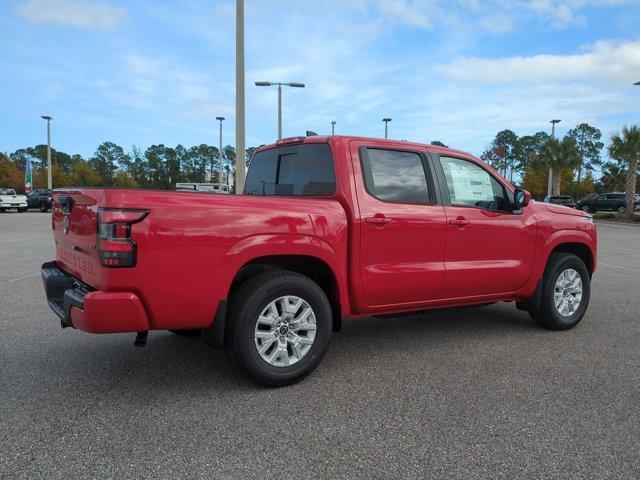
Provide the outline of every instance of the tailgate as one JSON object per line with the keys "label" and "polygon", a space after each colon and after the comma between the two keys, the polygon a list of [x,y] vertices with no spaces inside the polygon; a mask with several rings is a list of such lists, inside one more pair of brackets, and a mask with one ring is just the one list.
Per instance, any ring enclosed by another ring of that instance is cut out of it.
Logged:
{"label": "tailgate", "polygon": [[56,247],[56,259],[60,267],[81,281],[97,289],[101,288],[101,271],[100,262],[97,250],[97,214],[100,200],[105,189],[93,189],[56,190],[53,194],[52,226]]}

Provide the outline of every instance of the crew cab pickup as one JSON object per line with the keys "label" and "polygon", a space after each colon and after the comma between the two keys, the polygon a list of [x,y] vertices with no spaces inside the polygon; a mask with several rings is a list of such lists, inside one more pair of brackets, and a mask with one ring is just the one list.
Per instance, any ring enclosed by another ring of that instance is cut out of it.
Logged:
{"label": "crew cab pickup", "polygon": [[334,332],[350,317],[386,316],[446,307],[482,305],[500,301],[513,302],[545,328],[567,330],[580,322],[589,304],[591,278],[596,267],[596,230],[589,214],[557,205],[533,202],[528,192],[514,188],[493,169],[468,153],[443,147],[398,141],[345,136],[292,137],[258,149],[250,164],[243,195],[209,195],[146,190],[80,188],[54,191],[52,223],[57,258],[41,267],[48,302],[64,326],[94,333],[136,332],[137,344],[144,344],[149,330],[169,330],[182,335],[202,333],[207,343],[226,350],[249,377],[260,384],[275,386],[296,382],[311,372],[323,358]]}

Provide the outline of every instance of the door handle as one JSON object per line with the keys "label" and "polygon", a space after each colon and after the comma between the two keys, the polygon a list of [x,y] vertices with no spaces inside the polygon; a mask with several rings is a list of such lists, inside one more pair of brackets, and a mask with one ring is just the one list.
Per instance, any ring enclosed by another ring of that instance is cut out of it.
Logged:
{"label": "door handle", "polygon": [[380,214],[376,214],[375,216],[371,217],[365,217],[364,219],[366,223],[372,224],[378,227],[381,227],[385,226],[391,222],[391,219],[385,217],[384,215]]}
{"label": "door handle", "polygon": [[471,222],[463,217],[457,217],[459,218],[449,220],[449,224],[454,225],[462,229],[468,226]]}

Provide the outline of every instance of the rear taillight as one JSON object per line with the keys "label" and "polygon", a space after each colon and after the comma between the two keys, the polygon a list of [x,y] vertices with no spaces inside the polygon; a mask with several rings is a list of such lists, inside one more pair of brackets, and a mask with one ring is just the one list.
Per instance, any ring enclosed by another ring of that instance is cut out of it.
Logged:
{"label": "rear taillight", "polygon": [[134,267],[136,264],[136,245],[135,241],[131,239],[131,226],[141,221],[149,214],[148,210],[115,209],[101,208],[98,212],[98,252],[100,260],[102,266],[115,268],[122,267]]}

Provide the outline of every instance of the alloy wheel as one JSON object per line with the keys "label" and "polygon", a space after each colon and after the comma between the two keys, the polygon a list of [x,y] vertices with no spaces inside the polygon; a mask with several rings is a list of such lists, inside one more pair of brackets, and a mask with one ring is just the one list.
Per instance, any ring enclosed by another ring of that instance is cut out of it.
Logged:
{"label": "alloy wheel", "polygon": [[255,327],[254,341],[256,350],[262,359],[271,366],[280,367],[287,367],[295,364],[308,354],[314,342],[316,334],[316,319],[314,311],[305,300],[296,296],[291,295],[280,297],[272,301],[262,310]]}
{"label": "alloy wheel", "polygon": [[577,311],[581,303],[583,290],[582,280],[579,274],[576,270],[570,268],[565,270],[561,273],[556,281],[554,289],[554,304],[557,311],[564,317],[569,317]]}

